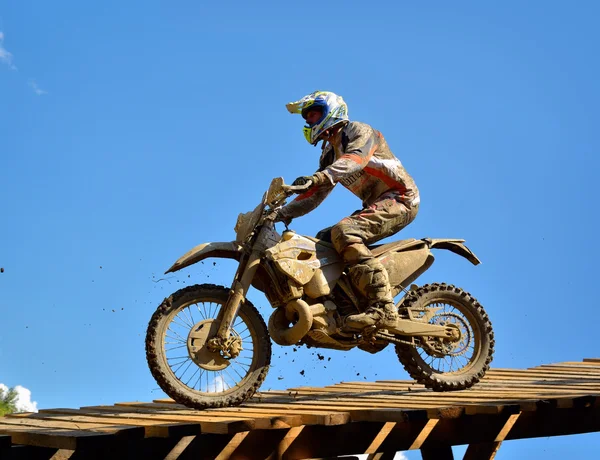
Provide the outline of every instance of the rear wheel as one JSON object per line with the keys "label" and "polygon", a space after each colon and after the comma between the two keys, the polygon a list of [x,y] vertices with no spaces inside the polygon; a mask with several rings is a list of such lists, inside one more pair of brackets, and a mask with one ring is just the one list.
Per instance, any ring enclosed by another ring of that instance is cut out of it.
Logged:
{"label": "rear wheel", "polygon": [[418,382],[436,391],[448,391],[466,389],[477,383],[486,374],[492,360],[494,349],[494,336],[491,323],[487,314],[477,300],[464,290],[444,283],[435,283],[430,285],[425,285],[408,294],[402,306],[409,308],[418,314],[432,308],[439,308],[428,323],[456,328],[458,340],[453,340],[431,337],[419,337],[419,345],[415,347],[400,344],[396,345],[396,351],[399,359],[409,374]]}
{"label": "rear wheel", "polygon": [[228,298],[229,290],[221,286],[204,284],[187,287],[176,292],[162,302],[150,320],[146,338],[146,354],[150,371],[163,391],[177,402],[198,409],[229,406],[240,404],[255,393],[267,376],[271,355],[271,345],[266,325],[254,306],[247,300],[242,304],[232,329],[231,336],[241,348],[239,355],[230,359],[210,350],[206,343],[214,336],[219,328],[218,313]]}

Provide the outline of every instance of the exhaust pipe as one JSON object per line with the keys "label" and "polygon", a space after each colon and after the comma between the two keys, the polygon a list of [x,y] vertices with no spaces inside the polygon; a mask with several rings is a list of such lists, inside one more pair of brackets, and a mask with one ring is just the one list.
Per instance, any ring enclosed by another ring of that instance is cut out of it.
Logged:
{"label": "exhaust pipe", "polygon": [[[289,302],[284,306],[279,307],[274,311],[269,320],[268,329],[270,335],[274,342],[279,345],[286,346],[295,344],[301,340],[311,328],[313,323],[313,315],[309,306],[304,300],[297,299]],[[290,327],[290,323],[297,317],[297,322]]]}

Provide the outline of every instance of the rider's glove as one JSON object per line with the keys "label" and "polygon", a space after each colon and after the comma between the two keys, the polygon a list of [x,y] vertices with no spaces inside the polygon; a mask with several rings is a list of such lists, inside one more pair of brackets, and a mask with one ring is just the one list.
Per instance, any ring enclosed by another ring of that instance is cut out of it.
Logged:
{"label": "rider's glove", "polygon": [[301,176],[296,179],[292,184],[292,186],[300,186],[304,185],[308,183],[308,181],[312,181],[312,186],[318,186],[323,184],[327,182],[327,178],[324,173],[318,172],[311,176]]}
{"label": "rider's glove", "polygon": [[292,186],[302,186],[306,184],[310,181],[313,181],[313,176],[301,176],[294,180],[294,181],[292,184]]}

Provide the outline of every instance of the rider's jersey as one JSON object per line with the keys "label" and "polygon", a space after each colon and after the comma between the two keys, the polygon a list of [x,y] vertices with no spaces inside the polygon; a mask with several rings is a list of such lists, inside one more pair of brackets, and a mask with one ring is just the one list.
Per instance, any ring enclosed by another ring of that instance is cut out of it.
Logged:
{"label": "rider's jersey", "polygon": [[382,134],[365,123],[357,122],[349,122],[331,139],[323,151],[320,160],[319,171],[325,174],[329,182],[317,187],[313,187],[299,196],[280,211],[284,218],[298,217],[307,213],[316,208],[327,196],[338,182],[362,200],[363,207],[367,207],[384,193],[391,191],[397,192],[399,199],[409,205],[419,203],[419,192],[413,179],[406,171],[398,158],[394,156]]}

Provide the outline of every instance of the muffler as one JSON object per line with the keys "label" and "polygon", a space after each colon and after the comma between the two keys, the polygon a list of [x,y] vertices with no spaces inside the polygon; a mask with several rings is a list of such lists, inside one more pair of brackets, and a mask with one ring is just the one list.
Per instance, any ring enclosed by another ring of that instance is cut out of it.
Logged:
{"label": "muffler", "polygon": [[[280,345],[285,346],[296,344],[302,339],[311,328],[313,323],[313,315],[309,306],[304,300],[297,299],[289,302],[284,306],[279,307],[274,311],[269,320],[268,329],[270,335],[274,342]],[[290,323],[297,320],[291,327]]]}

